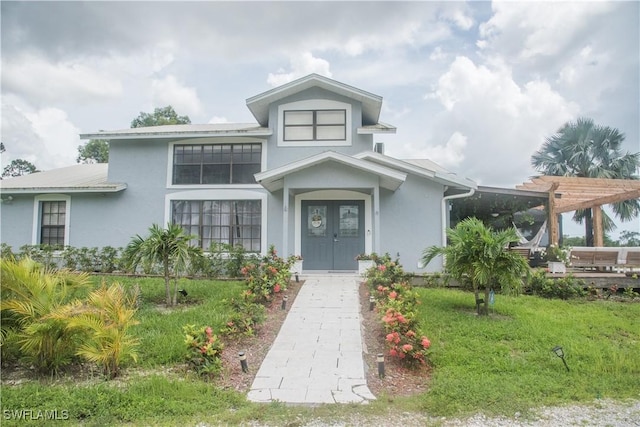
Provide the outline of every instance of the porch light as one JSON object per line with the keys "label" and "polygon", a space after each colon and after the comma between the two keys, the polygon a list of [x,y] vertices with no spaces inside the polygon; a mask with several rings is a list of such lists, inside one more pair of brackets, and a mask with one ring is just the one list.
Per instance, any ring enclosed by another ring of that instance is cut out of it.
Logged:
{"label": "porch light", "polygon": [[570,371],[570,370],[565,360],[565,355],[562,347],[560,346],[555,346],[552,350],[555,354],[557,356],[562,360],[565,367],[568,372]]}

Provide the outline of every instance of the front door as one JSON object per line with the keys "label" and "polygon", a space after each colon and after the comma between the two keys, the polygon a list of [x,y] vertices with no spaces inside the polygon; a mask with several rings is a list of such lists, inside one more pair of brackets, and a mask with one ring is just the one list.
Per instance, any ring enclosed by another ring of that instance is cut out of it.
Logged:
{"label": "front door", "polygon": [[352,201],[322,201],[309,200],[301,202],[302,212],[302,228],[301,243],[305,270],[357,270],[356,256],[364,251],[365,242],[364,229],[364,201],[360,200]]}

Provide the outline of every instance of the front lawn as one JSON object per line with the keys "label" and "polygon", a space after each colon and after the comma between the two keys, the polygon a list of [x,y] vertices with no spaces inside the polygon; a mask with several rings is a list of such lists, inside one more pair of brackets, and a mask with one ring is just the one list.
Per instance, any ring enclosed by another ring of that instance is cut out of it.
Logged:
{"label": "front lawn", "polygon": [[[490,317],[475,316],[472,294],[448,289],[420,289],[422,304],[418,307],[424,330],[432,340],[431,360],[433,372],[429,391],[420,397],[422,407],[431,413],[442,415],[460,415],[483,410],[488,413],[511,415],[538,406],[591,401],[598,398],[640,398],[640,304],[599,300],[593,301],[578,299],[568,301],[543,299],[535,296],[510,297],[498,295]],[[557,345],[562,345],[570,372],[566,371],[561,359],[550,350]]]}
{"label": "front lawn", "polygon": [[[66,379],[6,382],[3,370],[2,396],[3,425],[23,425],[31,423],[14,419],[17,414],[34,417],[42,410],[59,417],[50,424],[59,424],[62,417],[70,418],[64,425],[198,425],[236,425],[253,421],[268,425],[302,425],[316,417],[326,420],[359,420],[414,411],[436,416],[463,416],[481,411],[512,416],[517,412],[526,413],[528,408],[569,403],[589,403],[600,397],[640,399],[640,326],[640,304],[605,301],[561,301],[529,296],[511,297],[496,295],[496,303],[489,318],[476,316],[472,294],[448,289],[416,289],[422,302],[418,307],[420,332],[428,335],[432,343],[429,356],[433,369],[427,393],[407,398],[385,396],[369,405],[336,405],[314,408],[274,404],[263,405],[247,402],[244,394],[223,389],[214,382],[203,380],[180,369],[184,359],[184,339],[181,328],[186,324],[210,325],[215,329],[222,327],[231,309],[224,301],[240,294],[244,288],[243,282],[181,280],[180,285],[189,293],[177,308],[167,309],[163,306],[164,284],[161,278],[146,279],[110,278],[127,284],[140,283],[142,298],[135,334],[141,339],[138,365],[125,367],[121,378],[106,382],[97,376],[89,380]],[[561,360],[550,351],[555,345],[563,345],[571,372],[567,372]],[[32,424],[43,425],[43,419],[35,419]]]}

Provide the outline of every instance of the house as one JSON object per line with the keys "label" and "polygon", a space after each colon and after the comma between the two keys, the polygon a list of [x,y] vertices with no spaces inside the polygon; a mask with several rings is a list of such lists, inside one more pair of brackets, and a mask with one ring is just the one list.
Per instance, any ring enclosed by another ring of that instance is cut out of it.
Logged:
{"label": "house", "polygon": [[[198,237],[198,242],[206,251],[213,242],[241,244],[249,251],[263,253],[273,244],[281,255],[303,255],[305,271],[357,270],[356,255],[374,252],[399,256],[406,271],[425,271],[419,264],[422,250],[429,245],[442,245],[448,220],[448,200],[472,194],[477,184],[445,170],[429,160],[400,160],[384,155],[382,144],[373,142],[376,134],[396,133],[394,127],[379,121],[383,98],[325,77],[313,74],[249,98],[246,103],[257,122],[249,124],[193,124],[138,128],[82,134],[82,139],[107,139],[110,145],[110,164],[82,164],[1,181],[1,241],[15,248],[28,244],[53,244],[80,247],[125,246],[135,234],[145,235],[151,224],[176,223]],[[427,268],[439,269],[435,262]]]}

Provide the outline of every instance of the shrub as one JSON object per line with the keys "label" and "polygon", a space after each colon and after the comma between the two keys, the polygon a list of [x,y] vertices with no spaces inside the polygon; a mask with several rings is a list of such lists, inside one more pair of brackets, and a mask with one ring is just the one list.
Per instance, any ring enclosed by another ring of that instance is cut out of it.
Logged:
{"label": "shrub", "polygon": [[533,294],[546,298],[552,298],[567,299],[585,296],[587,293],[584,289],[587,283],[581,279],[577,279],[570,275],[556,279],[547,277],[545,270],[538,270],[533,273],[529,280],[529,286]]}
{"label": "shrub", "polygon": [[122,362],[129,360],[137,361],[136,348],[140,342],[131,336],[129,329],[138,323],[135,319],[137,294],[127,292],[120,283],[114,283],[107,287],[103,281],[102,288],[92,291],[86,301],[77,300],[61,308],[49,317],[65,322],[67,329],[76,330],[84,334],[82,342],[78,349],[76,354],[91,362],[97,363],[102,366],[104,375],[108,378],[113,378],[118,375]]}
{"label": "shrub", "polygon": [[182,328],[185,335],[185,344],[187,348],[186,360],[192,370],[201,375],[216,375],[221,371],[222,365],[221,355],[222,357],[223,344],[214,333],[210,326],[196,328],[195,325],[187,325]]}
{"label": "shrub", "polygon": [[225,301],[232,309],[232,313],[221,332],[222,334],[230,336],[237,335],[253,336],[256,326],[263,322],[265,318],[265,308],[263,305],[256,303],[256,297],[251,291],[246,290],[239,299],[234,298],[229,301]]}
{"label": "shrub", "polygon": [[279,257],[273,245],[271,245],[268,254],[260,260],[254,260],[249,262],[242,267],[241,272],[246,279],[248,290],[255,295],[258,301],[262,302],[270,300],[273,294],[283,291],[287,288],[291,275],[290,269],[293,264],[293,258],[286,259]]}
{"label": "shrub", "polygon": [[370,291],[377,303],[377,309],[386,332],[385,342],[388,349],[388,355],[405,363],[411,365],[418,363],[425,364],[431,343],[427,337],[417,333],[418,324],[414,309],[419,303],[419,297],[406,280],[406,276],[398,260],[393,261],[387,253],[384,257],[375,257],[376,264],[366,272],[365,276]]}

